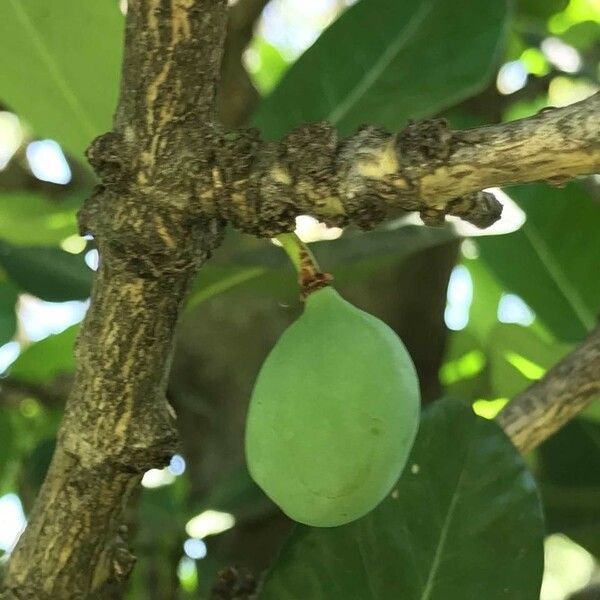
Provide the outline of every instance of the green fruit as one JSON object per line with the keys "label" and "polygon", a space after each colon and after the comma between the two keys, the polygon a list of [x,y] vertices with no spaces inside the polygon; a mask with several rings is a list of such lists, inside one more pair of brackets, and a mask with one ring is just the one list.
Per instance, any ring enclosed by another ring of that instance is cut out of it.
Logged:
{"label": "green fruit", "polygon": [[402,472],[413,443],[419,420],[420,394],[414,366],[404,346],[396,334],[383,322],[348,303],[333,288],[325,288],[308,296],[303,315],[286,330],[264,362],[253,392],[246,426],[246,455],[251,476],[271,499],[292,519],[312,526],[336,526],[355,520],[370,511],[388,494]]}

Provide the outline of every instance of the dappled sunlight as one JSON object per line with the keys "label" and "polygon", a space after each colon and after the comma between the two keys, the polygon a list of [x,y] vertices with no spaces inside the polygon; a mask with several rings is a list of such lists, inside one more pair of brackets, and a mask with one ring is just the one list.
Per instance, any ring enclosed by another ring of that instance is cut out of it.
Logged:
{"label": "dappled sunlight", "polygon": [[64,185],[70,182],[72,177],[71,170],[64,154],[59,144],[53,140],[32,141],[27,147],[26,154],[29,166],[34,176],[40,180],[58,184]]}
{"label": "dappled sunlight", "polygon": [[458,234],[464,237],[479,237],[506,234],[519,230],[523,226],[526,221],[526,214],[506,192],[498,187],[486,190],[494,195],[501,203],[503,207],[501,218],[493,224],[485,229],[481,229],[473,225],[462,220],[458,217],[448,216],[446,218],[454,227]]}
{"label": "dappled sunlight", "polygon": [[305,0],[301,4],[293,0],[272,0],[265,9],[258,30],[259,34],[283,53],[287,60],[293,60],[313,44],[323,29],[333,21],[343,7],[341,3],[334,0]]}
{"label": "dappled sunlight", "polygon": [[185,555],[180,561],[178,565],[177,574],[182,589],[186,592],[193,592],[197,590],[198,584],[198,574],[195,560]]}
{"label": "dappled sunlight", "polygon": [[48,302],[27,294],[21,294],[18,306],[18,314],[25,337],[31,342],[38,341],[50,335],[59,333],[82,320],[89,305],[89,301]]}
{"label": "dappled sunlight", "polygon": [[193,559],[198,560],[205,558],[207,554],[207,548],[205,543],[200,539],[193,538],[189,538],[183,543],[183,548],[185,553],[188,557]]}
{"label": "dappled sunlight", "polygon": [[447,303],[444,315],[444,319],[448,328],[454,331],[457,331],[465,328],[469,321],[469,311],[473,296],[473,285],[471,276],[468,269],[462,265],[458,265],[453,269],[448,286],[447,297]]}
{"label": "dappled sunlight", "polygon": [[235,524],[236,520],[234,516],[230,513],[213,510],[206,510],[190,520],[186,523],[185,531],[191,538],[202,539],[211,535],[216,535],[232,528]]}
{"label": "dappled sunlight", "polygon": [[446,386],[451,385],[461,380],[473,377],[482,371],[486,364],[486,358],[484,353],[479,350],[473,350],[456,359],[447,362],[440,368],[440,379],[442,384]]}
{"label": "dappled sunlight", "polygon": [[301,215],[296,218],[296,227],[295,232],[303,242],[307,243],[324,240],[334,240],[342,236],[343,231],[341,228],[333,227],[329,227],[310,216],[306,215]]}
{"label": "dappled sunlight", "polygon": [[515,60],[505,64],[500,69],[497,76],[496,86],[499,92],[504,95],[509,95],[521,89],[526,85],[528,77],[528,71],[523,61],[519,60]]}
{"label": "dappled sunlight", "polygon": [[474,411],[477,415],[490,420],[496,419],[496,417],[508,402],[508,398],[499,398],[490,400],[483,399],[475,400],[472,405]]}
{"label": "dappled sunlight", "polygon": [[525,377],[533,381],[540,379],[545,374],[546,370],[532,361],[516,352],[505,352],[505,360],[516,369]]}
{"label": "dappled sunlight", "polygon": [[61,241],[60,247],[67,252],[74,254],[80,254],[85,248],[87,243],[85,239],[76,234],[75,234],[68,237]]}
{"label": "dappled sunlight", "polygon": [[597,0],[570,0],[566,8],[561,12],[554,14],[547,23],[550,31],[555,34],[559,34],[563,33],[576,24],[583,21],[595,21],[600,23],[600,13]]}
{"label": "dappled sunlight", "polygon": [[585,549],[563,534],[554,534],[547,537],[545,543],[545,568],[540,600],[566,600],[570,594],[579,590],[589,583],[598,566],[593,556]]}
{"label": "dappled sunlight", "polygon": [[600,89],[597,84],[593,84],[586,80],[575,80],[562,76],[554,78],[550,83],[548,93],[548,102],[554,106],[566,106],[573,103],[581,101],[590,96]]}
{"label": "dappled sunlight", "polygon": [[0,374],[4,372],[18,357],[20,353],[21,349],[20,343],[16,341],[12,341],[0,346]]}
{"label": "dappled sunlight", "polygon": [[172,455],[172,457],[168,466],[161,469],[149,469],[144,475],[141,482],[142,486],[149,489],[153,489],[171,485],[176,481],[177,477],[183,474],[186,469],[186,463],[184,458],[178,454]]}
{"label": "dappled sunlight", "polygon": [[535,314],[519,295],[506,293],[501,296],[498,306],[497,313],[497,317],[500,322],[507,323],[514,323],[526,326],[531,325],[535,319]]}
{"label": "dappled sunlight", "polygon": [[173,475],[178,476],[182,475],[186,469],[186,462],[184,458],[179,454],[175,454],[171,459],[169,464],[168,469]]}
{"label": "dappled sunlight", "polygon": [[151,469],[145,472],[141,483],[143,487],[153,489],[169,485],[175,481],[176,477],[167,467],[162,469]]}
{"label": "dappled sunlight", "polygon": [[94,271],[98,270],[99,262],[99,255],[98,250],[92,249],[87,252],[84,257],[85,262],[90,269]]}
{"label": "dappled sunlight", "polygon": [[[329,227],[315,218],[308,215],[301,215],[295,218],[296,222],[295,234],[305,243],[310,243],[320,241],[325,241],[338,239],[343,233],[343,229],[335,227]],[[275,238],[271,238],[271,242],[275,245],[281,247],[281,242]]]}
{"label": "dappled sunlight", "polygon": [[26,520],[21,502],[18,496],[14,492],[0,497],[0,549],[7,553],[11,551],[26,524]]}
{"label": "dappled sunlight", "polygon": [[578,51],[573,47],[565,43],[561,40],[555,37],[550,37],[543,40],[540,47],[547,60],[560,70],[569,73],[576,73],[582,68],[582,61]]}
{"label": "dappled sunlight", "polygon": [[531,47],[524,50],[520,57],[520,61],[524,64],[529,74],[540,77],[548,74],[550,70],[550,66],[543,52],[537,48]]}
{"label": "dappled sunlight", "polygon": [[12,113],[4,111],[0,111],[0,171],[5,169],[11,159],[23,142],[23,133],[20,121],[17,116]]}

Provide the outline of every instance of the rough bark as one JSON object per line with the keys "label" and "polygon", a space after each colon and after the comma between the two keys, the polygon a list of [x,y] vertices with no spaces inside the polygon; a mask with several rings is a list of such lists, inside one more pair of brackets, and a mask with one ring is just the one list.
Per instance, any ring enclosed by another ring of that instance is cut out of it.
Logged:
{"label": "rough bark", "polygon": [[546,373],[544,377],[516,396],[498,415],[497,420],[517,447],[523,452],[532,450],[553,434],[588,405],[600,392],[600,326],[593,330],[581,345]]}
{"label": "rough bark", "polygon": [[220,223],[197,212],[194,187],[180,184],[190,170],[194,172],[196,185],[211,178],[206,166],[214,132],[213,122],[215,87],[219,72],[226,13],[226,0],[141,0],[129,2],[121,95],[114,130],[95,141],[88,155],[102,182],[80,216],[82,232],[94,234],[102,260],[95,278],[89,310],[76,347],[77,370],[53,460],[26,529],[12,555],[6,576],[3,598],[46,600],[121,597],[119,589],[134,563],[123,541],[124,510],[145,469],[164,464],[176,449],[174,416],[164,396],[176,322],[189,282],[220,237]]}
{"label": "rough bark", "polygon": [[349,138],[340,141],[334,129],[324,122],[300,127],[278,142],[262,142],[255,130],[229,135],[223,139],[213,174],[213,189],[205,191],[199,199],[208,212],[215,211],[241,230],[258,235],[269,236],[293,229],[295,215],[309,213],[331,226],[342,226],[352,223],[368,228],[381,221],[391,209],[418,210],[427,224],[440,223],[446,214],[459,216],[481,227],[489,226],[500,217],[501,206],[492,195],[481,191],[490,187],[545,180],[557,185],[578,175],[600,171],[600,92],[583,101],[563,108],[545,109],[533,117],[508,123],[462,131],[452,131],[443,119],[411,124],[401,133],[391,134],[377,128],[366,126]]}

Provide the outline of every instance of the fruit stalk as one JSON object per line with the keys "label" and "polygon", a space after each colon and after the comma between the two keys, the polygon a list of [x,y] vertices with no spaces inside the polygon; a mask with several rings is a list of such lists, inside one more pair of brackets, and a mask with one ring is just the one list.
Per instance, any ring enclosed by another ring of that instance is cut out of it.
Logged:
{"label": "fruit stalk", "polygon": [[298,273],[298,281],[301,288],[301,297],[304,301],[310,294],[315,292],[328,286],[333,279],[331,274],[322,272],[314,256],[306,244],[294,233],[279,234],[276,239],[280,242]]}

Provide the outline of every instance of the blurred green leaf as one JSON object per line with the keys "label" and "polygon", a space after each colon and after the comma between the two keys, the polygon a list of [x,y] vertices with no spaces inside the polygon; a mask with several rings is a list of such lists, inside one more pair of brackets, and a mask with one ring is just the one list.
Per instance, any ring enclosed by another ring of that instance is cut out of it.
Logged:
{"label": "blurred green leaf", "polygon": [[[254,240],[246,236],[230,235],[214,258],[199,272],[187,307],[192,308],[213,297],[234,288],[291,299],[298,296],[298,287],[295,274],[285,253],[280,249],[269,243]],[[371,275],[376,271],[417,251],[444,243],[457,237],[452,228],[429,228],[420,226],[389,223],[386,227],[372,232],[347,231],[340,239],[311,243],[310,248],[324,270],[332,273],[338,283],[362,278]]]}
{"label": "blurred green leaf", "polygon": [[250,68],[250,74],[254,83],[262,95],[266,94],[272,91],[288,67],[288,63],[284,58],[278,49],[262,37],[255,36],[250,45],[248,50],[255,53],[258,65],[255,69]]}
{"label": "blurred green leaf", "polygon": [[398,600],[482,600],[532,600],[538,597],[543,569],[543,520],[541,507],[534,482],[518,452],[495,423],[475,416],[468,405],[450,400],[435,402],[423,417],[419,434],[407,467],[392,495],[367,516],[346,526],[325,529],[298,527],[267,577],[259,600],[275,600],[321,598],[331,600]]}
{"label": "blurred green leaf", "polygon": [[56,438],[45,438],[39,442],[28,456],[23,461],[21,475],[21,484],[26,486],[31,496],[35,496],[39,490],[44,480],[52,459],[53,454],[56,447]]}
{"label": "blurred green leaf", "polygon": [[465,260],[462,264],[468,269],[471,276],[473,287],[473,299],[470,307],[468,329],[483,342],[487,339],[488,334],[497,323],[497,317],[498,307],[503,291],[501,286],[494,276],[486,267],[485,263],[481,259],[475,260]]}
{"label": "blurred green leaf", "polygon": [[564,11],[553,15],[548,22],[550,31],[554,34],[562,34],[572,26],[581,22],[590,21],[600,24],[600,12],[597,5],[597,0],[572,0],[568,5]]}
{"label": "blurred green leaf", "polygon": [[365,122],[395,130],[404,126],[408,118],[421,118],[432,115],[476,93],[489,81],[506,33],[508,17],[507,3],[503,1],[487,3],[483,11],[479,0],[465,0],[460,5],[442,0],[391,2],[387,0],[363,0],[350,8],[321,35],[317,41],[289,70],[273,93],[260,104],[254,122],[268,139],[278,137],[304,122],[327,120],[346,134]]}
{"label": "blurred green leaf", "polygon": [[183,555],[183,541],[187,536],[184,529],[186,520],[189,516],[185,502],[186,481],[179,476],[173,484],[153,489],[142,488],[140,495],[136,523],[134,544],[137,562],[129,584],[129,593],[125,598],[148,598],[148,584],[152,581],[152,595],[157,598],[172,598],[177,586],[174,581],[178,563]]}
{"label": "blurred green leaf", "polygon": [[538,461],[537,474],[543,497],[549,532],[563,532],[600,559],[600,424],[577,418],[570,422],[541,446],[538,452]]}
{"label": "blurred green leaf", "polygon": [[274,510],[274,505],[251,478],[245,465],[244,465],[223,476],[210,491],[198,509],[198,513],[204,510],[216,510],[233,514],[236,518],[245,520],[257,518],[269,512]]}
{"label": "blurred green leaf", "polygon": [[4,281],[0,281],[0,346],[10,341],[13,337],[16,331],[17,325],[16,304],[18,297],[18,291],[10,282]]}
{"label": "blurred green leaf", "polygon": [[576,23],[572,26],[560,36],[563,41],[581,50],[591,49],[599,43],[600,39],[600,27],[597,21],[588,20]]}
{"label": "blurred green leaf", "polygon": [[592,401],[589,406],[580,413],[580,417],[587,420],[600,424],[600,398]]}
{"label": "blurred green leaf", "polygon": [[535,17],[539,19],[546,19],[552,15],[565,9],[569,3],[569,0],[517,0],[517,13],[531,17]]}
{"label": "blurred green leaf", "polygon": [[9,416],[7,410],[0,409],[0,489],[3,487],[5,474],[7,465],[11,458],[14,452],[14,435]]}
{"label": "blurred green leaf", "polygon": [[69,0],[53,0],[49,2],[37,0],[4,0],[0,22],[0,99],[32,125],[36,135],[54,138],[78,158],[82,158],[85,149],[92,139],[109,128],[117,97],[123,34],[123,19],[116,1],[76,2]]}
{"label": "blurred green leaf", "polygon": [[10,243],[18,245],[41,246],[57,244],[69,236],[77,234],[76,213],[82,202],[82,198],[78,195],[73,195],[63,200],[54,200],[43,196],[20,192],[0,193],[0,238]]}
{"label": "blurred green leaf", "polygon": [[144,525],[138,532],[137,541],[147,545],[156,544],[162,541],[172,543],[170,536],[174,529],[179,531],[175,537],[176,541],[186,536],[184,528],[186,521],[191,517],[185,504],[186,491],[186,483],[184,479],[179,478],[172,484],[151,489],[146,488],[142,489],[140,504],[138,509],[140,520]]}
{"label": "blurred green leaf", "polygon": [[522,391],[538,379],[564,356],[572,350],[572,345],[558,343],[552,339],[544,340],[533,327],[524,327],[519,325],[498,323],[490,332],[487,344],[490,359],[491,381],[495,397],[511,397]]}
{"label": "blurred green leaf", "polygon": [[474,335],[471,329],[466,329],[455,332],[450,336],[444,362],[440,370],[440,381],[448,395],[464,398],[472,401],[483,398],[494,396],[490,383],[489,360],[487,354],[487,349],[478,336]]}
{"label": "blurred green leaf", "polygon": [[34,384],[46,384],[60,374],[72,372],[75,366],[74,357],[74,343],[79,330],[79,324],[68,328],[59,334],[51,335],[25,349],[10,367],[10,375],[12,379]]}
{"label": "blurred green leaf", "polygon": [[34,295],[44,300],[56,302],[88,298],[90,293],[92,278],[92,270],[86,265],[83,254],[74,255],[54,247],[39,247],[13,246],[4,242],[0,242],[0,265],[4,268],[10,279],[24,291]]}
{"label": "blurred green leaf", "polygon": [[580,340],[595,325],[600,307],[600,279],[597,275],[600,252],[600,207],[578,184],[570,184],[561,190],[540,184],[510,188],[509,193],[527,213],[527,220],[521,229],[508,235],[483,237],[477,238],[482,258],[501,283],[509,290],[521,296],[556,337],[568,341]]}

